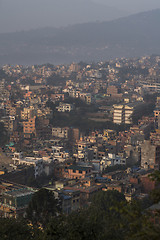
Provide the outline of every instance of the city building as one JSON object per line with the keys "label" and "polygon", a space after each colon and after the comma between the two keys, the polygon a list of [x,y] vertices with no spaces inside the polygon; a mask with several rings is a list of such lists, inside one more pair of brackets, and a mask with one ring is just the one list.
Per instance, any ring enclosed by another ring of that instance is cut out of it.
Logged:
{"label": "city building", "polygon": [[60,112],[69,112],[73,110],[74,110],[74,105],[72,104],[64,103],[60,102],[58,107],[56,107],[57,111]]}
{"label": "city building", "polygon": [[52,136],[60,138],[66,138],[66,140],[69,136],[69,134],[70,130],[69,127],[62,128],[58,127],[54,127],[53,129],[52,127]]}
{"label": "city building", "polygon": [[113,122],[117,124],[123,124],[121,123],[127,124],[131,124],[132,122],[131,116],[133,112],[134,108],[135,107],[129,105],[129,104],[127,105],[114,105],[113,108]]}
{"label": "city building", "polygon": [[66,170],[65,174],[65,178],[74,179],[78,179],[85,178],[91,175],[92,171],[92,167],[88,167],[76,165],[73,165],[69,166]]}
{"label": "city building", "polygon": [[145,168],[158,169],[159,171],[160,167],[160,145],[158,145],[158,146],[151,143],[150,140],[145,140],[144,143],[141,144],[141,167]]}
{"label": "city building", "polygon": [[33,118],[30,118],[27,120],[23,122],[23,130],[24,136],[27,136],[29,134],[35,133],[34,134],[36,133],[36,122],[35,121],[36,117]]}
{"label": "city building", "polygon": [[34,172],[35,178],[39,176],[43,173],[43,160],[42,158],[28,157],[23,158],[23,154],[21,153],[16,153],[15,151],[14,156],[12,159],[14,165],[16,166],[20,165],[33,166],[34,168]]}
{"label": "city building", "polygon": [[0,215],[1,217],[10,218],[14,218],[25,217],[25,211],[32,197],[35,192],[32,188],[22,187],[20,188],[16,188],[12,190],[3,192],[1,197],[0,208]]}

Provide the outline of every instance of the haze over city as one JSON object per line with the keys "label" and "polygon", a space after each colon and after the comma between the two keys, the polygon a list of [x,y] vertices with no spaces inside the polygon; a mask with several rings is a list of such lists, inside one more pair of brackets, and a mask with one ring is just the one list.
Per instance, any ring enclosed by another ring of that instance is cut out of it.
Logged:
{"label": "haze over city", "polygon": [[160,0],[18,0],[0,0],[0,239],[14,240],[72,240],[160,240],[160,33],[159,29],[160,19]]}
{"label": "haze over city", "polygon": [[133,1],[129,0],[68,0],[27,0],[29,1],[21,0],[0,0],[0,33],[8,32],[12,32],[26,30],[34,29],[44,27],[59,27],[71,25],[79,23],[110,20],[129,15],[134,13],[146,11],[158,8],[160,8],[160,1],[156,0],[151,1],[147,0],[137,0]]}

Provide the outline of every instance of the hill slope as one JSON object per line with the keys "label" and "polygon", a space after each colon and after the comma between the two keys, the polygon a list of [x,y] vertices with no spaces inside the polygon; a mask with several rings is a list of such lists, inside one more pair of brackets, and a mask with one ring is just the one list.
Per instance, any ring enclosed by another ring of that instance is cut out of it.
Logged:
{"label": "hill slope", "polygon": [[160,9],[134,15],[109,22],[93,23],[80,24],[58,29],[54,28],[47,28],[25,32],[6,34],[0,34],[0,64],[9,63],[13,64],[17,63],[26,64],[43,63],[50,62],[55,64],[81,60],[86,61],[94,60],[95,61],[118,57],[131,57],[143,55],[160,54],[160,34],[159,30],[160,14]]}
{"label": "hill slope", "polygon": [[73,24],[89,22],[96,21],[106,21],[116,19],[120,17],[129,15],[125,11],[119,10],[115,7],[111,7],[101,3],[90,0],[29,0],[25,1],[19,0],[9,1],[11,0],[0,0],[0,33],[34,29],[47,26],[54,27],[68,26],[69,24]]}

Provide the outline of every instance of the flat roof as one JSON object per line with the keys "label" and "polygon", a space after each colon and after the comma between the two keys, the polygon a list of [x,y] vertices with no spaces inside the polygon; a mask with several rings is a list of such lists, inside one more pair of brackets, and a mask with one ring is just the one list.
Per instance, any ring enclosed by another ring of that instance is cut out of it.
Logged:
{"label": "flat roof", "polygon": [[29,189],[24,188],[22,189],[18,189],[10,191],[5,192],[4,195],[6,195],[16,197],[26,196],[34,193],[35,192]]}
{"label": "flat roof", "polygon": [[67,168],[69,169],[78,170],[85,171],[91,169],[91,167],[87,166],[89,167],[85,166],[73,165],[72,165]]}

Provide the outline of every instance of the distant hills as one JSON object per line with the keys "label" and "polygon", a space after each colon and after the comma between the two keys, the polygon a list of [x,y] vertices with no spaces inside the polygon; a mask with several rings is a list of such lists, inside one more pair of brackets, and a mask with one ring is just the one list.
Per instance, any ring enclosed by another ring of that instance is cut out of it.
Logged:
{"label": "distant hills", "polygon": [[160,33],[159,29],[160,17],[160,9],[147,12],[141,13],[111,21],[105,22],[98,22],[79,24],[63,28],[45,28],[29,31],[4,34],[0,34],[0,64],[10,63],[11,64],[38,64],[50,62],[54,64],[63,63],[69,63],[73,61],[94,61],[105,60],[117,57],[137,57],[143,55],[160,54]]}
{"label": "distant hills", "polygon": [[9,32],[13,32],[23,30],[29,30],[38,28],[49,27],[62,27],[79,23],[91,22],[96,21],[106,21],[129,15],[128,11],[120,10],[115,7],[107,6],[105,2],[105,4],[92,1],[94,0],[44,0],[26,0],[28,1],[16,0],[12,1],[8,0],[0,0],[0,33]]}

